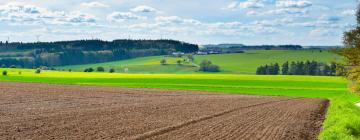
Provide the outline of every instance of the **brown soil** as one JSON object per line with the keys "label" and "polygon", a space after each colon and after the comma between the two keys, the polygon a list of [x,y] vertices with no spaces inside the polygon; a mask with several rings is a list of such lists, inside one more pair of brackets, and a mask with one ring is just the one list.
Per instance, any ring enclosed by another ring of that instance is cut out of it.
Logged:
{"label": "brown soil", "polygon": [[0,82],[0,139],[119,139],[236,139],[286,139],[293,140],[316,139],[321,127],[328,102],[320,99],[312,99],[281,97],[273,97],[238,95],[230,95],[200,92],[147,89],[132,89],[68,85],[56,85]]}

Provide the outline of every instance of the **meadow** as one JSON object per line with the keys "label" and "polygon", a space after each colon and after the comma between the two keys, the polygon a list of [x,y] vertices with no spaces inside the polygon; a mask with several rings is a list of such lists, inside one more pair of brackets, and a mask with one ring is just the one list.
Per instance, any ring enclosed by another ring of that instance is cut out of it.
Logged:
{"label": "meadow", "polygon": [[360,139],[360,109],[353,104],[360,101],[360,97],[354,94],[347,93],[347,83],[346,79],[339,77],[313,76],[266,76],[248,75],[226,74],[130,74],[108,73],[94,73],[72,72],[43,71],[39,74],[35,74],[35,70],[29,69],[0,69],[0,71],[8,70],[8,76],[1,76],[0,81],[7,81],[30,82],[56,84],[78,84],[83,85],[108,86],[134,88],[153,88],[179,90],[188,90],[201,91],[218,92],[232,94],[246,94],[272,96],[284,96],[328,99],[331,101],[324,124],[324,129],[320,135],[320,139],[324,140],[333,139]]}
{"label": "meadow", "polygon": [[[200,64],[202,60],[209,60],[213,63],[220,66],[221,70],[220,74],[221,73],[226,74],[255,74],[256,68],[262,65],[274,63],[278,63],[281,64],[287,61],[312,61],[312,60],[320,62],[329,63],[332,61],[340,61],[343,59],[341,57],[333,53],[327,51],[311,50],[251,50],[244,53],[232,54],[206,55],[194,55],[195,60],[195,64],[183,62],[180,66],[175,62],[178,60],[182,60],[185,58],[176,58],[172,57],[160,56],[145,57],[119,61],[91,64],[56,67],[56,68],[61,70],[84,71],[84,69],[91,67],[94,68],[99,67],[103,67],[107,70],[114,68],[118,72],[122,73],[127,72],[125,73],[158,74],[164,74],[168,73],[175,74],[183,74],[200,73],[196,65]],[[167,65],[160,65],[160,59],[167,59]]]}

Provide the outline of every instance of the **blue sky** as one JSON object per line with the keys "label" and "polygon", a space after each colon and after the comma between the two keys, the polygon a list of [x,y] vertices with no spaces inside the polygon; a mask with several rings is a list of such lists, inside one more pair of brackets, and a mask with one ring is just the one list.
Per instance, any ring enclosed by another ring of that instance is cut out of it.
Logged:
{"label": "blue sky", "polygon": [[63,0],[59,1],[47,0],[0,0],[0,41],[8,40],[12,41],[33,42],[38,40],[45,41],[71,40],[96,38],[106,40],[120,39],[124,38],[139,39],[175,39],[200,44],[235,43],[250,44],[289,44],[312,45],[341,45],[343,32],[355,26],[355,19],[354,15],[357,4],[356,0],[100,0],[96,1],[90,0]]}

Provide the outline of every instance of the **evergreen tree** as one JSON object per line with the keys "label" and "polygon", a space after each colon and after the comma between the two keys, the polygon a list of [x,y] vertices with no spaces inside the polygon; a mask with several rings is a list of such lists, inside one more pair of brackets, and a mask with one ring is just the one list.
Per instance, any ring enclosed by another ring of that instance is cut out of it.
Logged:
{"label": "evergreen tree", "polygon": [[332,62],[330,66],[330,74],[331,76],[335,76],[336,74],[336,72],[337,66],[335,62]]}
{"label": "evergreen tree", "polygon": [[279,64],[277,63],[275,63],[273,67],[273,73],[274,71],[273,75],[278,75],[280,70]]}
{"label": "evergreen tree", "polygon": [[295,62],[291,62],[290,68],[289,75],[296,75],[297,73],[297,68],[298,70],[297,65]]}
{"label": "evergreen tree", "polygon": [[289,62],[288,61],[286,62],[282,65],[282,74],[284,75],[288,75],[289,73]]}

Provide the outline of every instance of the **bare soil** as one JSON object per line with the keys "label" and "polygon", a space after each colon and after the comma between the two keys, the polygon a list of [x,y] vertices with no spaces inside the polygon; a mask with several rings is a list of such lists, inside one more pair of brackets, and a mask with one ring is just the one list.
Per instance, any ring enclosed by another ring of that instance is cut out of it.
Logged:
{"label": "bare soil", "polygon": [[148,89],[133,89],[105,87],[67,85],[55,85],[22,83],[0,82],[0,139],[118,139],[244,139],[264,139],[279,140],[283,139],[296,140],[316,139],[320,131],[328,103],[326,100],[283,97],[274,97],[239,95],[231,95],[201,92]]}

